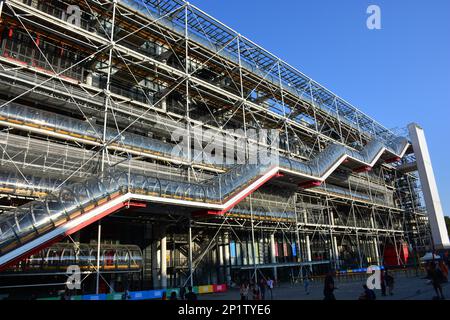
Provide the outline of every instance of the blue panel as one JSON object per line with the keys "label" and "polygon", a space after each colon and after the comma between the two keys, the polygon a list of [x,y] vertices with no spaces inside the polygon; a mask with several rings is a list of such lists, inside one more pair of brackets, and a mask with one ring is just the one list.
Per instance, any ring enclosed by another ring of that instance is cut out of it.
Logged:
{"label": "blue panel", "polygon": [[90,295],[83,295],[82,298],[84,300],[106,300],[106,294],[94,294]]}
{"label": "blue panel", "polygon": [[140,300],[155,299],[162,298],[164,290],[150,290],[148,291],[140,291],[130,292],[130,296],[131,300]]}
{"label": "blue panel", "polygon": [[294,243],[293,242],[291,246],[292,248],[292,253],[293,257],[296,257],[297,255],[296,244]]}
{"label": "blue panel", "polygon": [[235,258],[236,256],[236,246],[235,242],[231,241],[233,242],[230,242],[230,254],[231,258]]}

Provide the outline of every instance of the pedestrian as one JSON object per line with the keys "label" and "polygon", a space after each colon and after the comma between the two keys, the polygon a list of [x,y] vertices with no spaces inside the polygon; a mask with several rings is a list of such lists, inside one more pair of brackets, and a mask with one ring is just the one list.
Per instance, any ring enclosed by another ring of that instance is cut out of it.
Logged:
{"label": "pedestrian", "polygon": [[436,266],[433,262],[430,267],[430,275],[432,284],[435,291],[437,295],[437,299],[441,299],[444,300],[443,292],[441,283],[443,282],[443,278],[442,271],[438,268]]}
{"label": "pedestrian", "polygon": [[310,294],[309,290],[310,280],[308,275],[306,275],[303,281],[304,281],[304,288],[306,295],[309,295]]}
{"label": "pedestrian", "polygon": [[188,287],[188,291],[185,295],[186,300],[189,301],[195,301],[197,300],[197,296],[193,291],[192,285]]}
{"label": "pedestrian", "polygon": [[170,300],[178,300],[177,298],[177,294],[176,291],[172,291],[170,296]]}
{"label": "pedestrian", "polygon": [[359,298],[359,300],[376,300],[376,296],[374,291],[371,288],[370,290],[366,284],[364,284],[363,287],[364,291]]}
{"label": "pedestrian", "polygon": [[381,270],[380,275],[380,280],[381,292],[382,296],[386,296],[386,289],[385,274],[384,270]]}
{"label": "pedestrian", "polygon": [[253,287],[253,300],[261,300],[261,294],[260,296],[259,286],[255,284]]}
{"label": "pedestrian", "polygon": [[384,278],[385,278],[386,286],[387,286],[389,295],[393,296],[394,283],[395,281],[393,276],[386,270]]}
{"label": "pedestrian", "polygon": [[248,300],[249,288],[249,283],[246,281],[245,281],[241,284],[240,288],[240,292],[241,300],[244,301]]}
{"label": "pedestrian", "polygon": [[323,290],[324,296],[324,300],[328,300],[328,301],[332,300],[336,300],[335,296],[334,295],[335,286],[334,281],[334,273],[331,271],[330,271],[325,278],[324,285],[324,292]]}
{"label": "pedestrian", "polygon": [[266,299],[265,298],[266,281],[262,278],[261,278],[259,282],[259,288],[261,299],[262,300]]}
{"label": "pedestrian", "polygon": [[180,294],[180,300],[185,300],[185,297],[186,289],[184,285],[180,287],[179,296]]}
{"label": "pedestrian", "polygon": [[71,296],[70,293],[68,289],[66,289],[61,296],[61,300],[66,300],[64,301],[71,300]]}
{"label": "pedestrian", "polygon": [[441,260],[438,265],[441,272],[442,272],[443,282],[448,282],[448,269],[446,264],[445,264],[443,260]]}
{"label": "pedestrian", "polygon": [[274,282],[269,276],[266,283],[267,285],[267,287],[270,293],[270,297],[272,301],[273,299],[273,294]]}

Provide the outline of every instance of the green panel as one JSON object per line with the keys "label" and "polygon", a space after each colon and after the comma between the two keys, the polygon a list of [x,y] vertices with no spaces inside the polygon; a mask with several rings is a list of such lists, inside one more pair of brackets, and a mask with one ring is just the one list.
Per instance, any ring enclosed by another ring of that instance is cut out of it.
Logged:
{"label": "green panel", "polygon": [[107,294],[106,296],[106,300],[122,300],[122,297],[123,293],[113,293],[111,294]]}
{"label": "green panel", "polygon": [[175,291],[178,297],[180,293],[180,289],[178,288],[170,288],[166,290],[166,294],[167,298],[169,298],[172,292]]}

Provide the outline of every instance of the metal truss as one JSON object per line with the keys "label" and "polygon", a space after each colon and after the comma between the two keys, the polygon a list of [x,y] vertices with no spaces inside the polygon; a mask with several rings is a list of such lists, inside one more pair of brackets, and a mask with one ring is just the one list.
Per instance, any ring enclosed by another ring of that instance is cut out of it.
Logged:
{"label": "metal truss", "polygon": [[[181,181],[208,183],[209,179],[231,168],[201,165],[190,153],[187,162],[160,158],[129,148],[121,139],[125,131],[167,142],[176,129],[183,128],[188,139],[188,150],[197,142],[193,132],[198,129],[244,141],[249,144],[268,146],[249,133],[253,129],[277,129],[280,133],[279,154],[301,161],[310,160],[334,142],[358,152],[371,140],[391,141],[397,136],[373,119],[295,68],[191,4],[180,0],[69,1],[81,10],[78,24],[67,18],[67,3],[60,1],[8,0],[3,3],[0,19],[2,28],[20,38],[18,42],[8,36],[0,40],[0,109],[14,103],[47,109],[54,113],[66,115],[87,122],[98,139],[92,142],[66,133],[51,134],[15,124],[1,124],[0,141],[2,170],[22,188],[0,189],[1,211],[9,211],[26,200],[41,197],[65,184],[117,167],[125,171]],[[329,261],[335,269],[381,264],[387,247],[393,246],[401,265],[400,245],[408,241],[418,250],[428,247],[427,222],[420,207],[420,194],[413,174],[402,172],[397,165],[379,164],[370,172],[357,172],[345,164],[331,175],[320,188],[302,189],[296,181],[286,179],[256,191],[231,210],[220,216],[197,218],[190,212],[166,207],[164,216],[140,213],[132,218],[121,213],[110,219],[130,219],[175,229],[169,237],[169,247],[173,245],[168,267],[186,283],[192,283],[212,266],[228,277],[239,264],[227,248],[231,242],[241,250],[240,264],[254,267],[252,276],[257,280],[257,265]],[[270,253],[276,245],[291,255],[277,257]],[[106,140],[106,129],[115,130],[115,139]],[[32,177],[48,177],[45,187]],[[149,251],[162,250],[161,238],[156,246]],[[161,272],[162,266],[152,267],[154,272]],[[207,148],[212,141],[203,143]]]}

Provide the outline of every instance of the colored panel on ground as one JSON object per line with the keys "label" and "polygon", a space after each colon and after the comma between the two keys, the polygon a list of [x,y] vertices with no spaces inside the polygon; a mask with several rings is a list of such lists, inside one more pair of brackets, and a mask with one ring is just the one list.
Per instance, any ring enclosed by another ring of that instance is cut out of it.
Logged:
{"label": "colored panel on ground", "polygon": [[97,294],[93,294],[91,295],[84,295],[82,296],[82,300],[106,300],[106,294],[101,294],[95,295]]}
{"label": "colored panel on ground", "polygon": [[130,292],[130,300],[143,300],[154,299],[158,299],[162,298],[163,294],[166,291],[164,290],[150,290],[148,291],[140,291]]}
{"label": "colored panel on ground", "polygon": [[123,294],[124,293],[113,293],[111,294],[107,294],[106,299],[107,300],[122,300]]}
{"label": "colored panel on ground", "polygon": [[166,290],[166,295],[168,299],[169,299],[172,293],[172,292],[176,292],[178,298],[180,294],[180,289],[178,288],[170,288]]}
{"label": "colored panel on ground", "polygon": [[218,285],[213,285],[213,292],[217,293],[220,292],[225,292],[227,291],[227,287],[226,284],[216,284]]}
{"label": "colored panel on ground", "polygon": [[[141,300],[160,299],[163,297],[163,293],[165,293],[168,300],[171,294],[174,290],[179,298],[180,288],[170,288],[165,290],[157,290],[137,291],[133,291],[129,292],[129,297],[128,295],[127,300]],[[101,300],[123,300],[123,291],[118,293],[104,294],[97,294],[71,296],[71,300],[88,300],[92,301]],[[198,294],[203,294],[221,292],[226,292],[227,288],[226,284],[221,284],[217,285],[206,285],[193,287],[193,291]],[[40,298],[37,300],[59,300],[61,299],[58,295],[57,297]]]}
{"label": "colored panel on ground", "polygon": [[209,286],[199,286],[198,289],[198,293],[201,294],[210,292],[207,290],[209,290]]}

